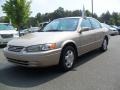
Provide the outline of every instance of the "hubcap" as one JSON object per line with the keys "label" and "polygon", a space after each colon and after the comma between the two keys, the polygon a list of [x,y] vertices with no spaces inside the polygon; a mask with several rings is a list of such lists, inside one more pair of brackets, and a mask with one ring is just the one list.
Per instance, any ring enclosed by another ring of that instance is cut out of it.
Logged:
{"label": "hubcap", "polygon": [[107,42],[108,41],[104,40],[103,45],[104,50],[108,49],[107,48]]}
{"label": "hubcap", "polygon": [[65,65],[69,68],[71,68],[73,64],[74,60],[74,54],[72,50],[68,50],[66,53],[65,58]]}

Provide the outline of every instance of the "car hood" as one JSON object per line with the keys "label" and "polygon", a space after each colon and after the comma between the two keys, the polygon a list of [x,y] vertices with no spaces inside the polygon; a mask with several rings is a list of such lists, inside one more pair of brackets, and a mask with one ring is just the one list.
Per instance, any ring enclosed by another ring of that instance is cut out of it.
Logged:
{"label": "car hood", "polygon": [[18,32],[14,30],[0,30],[0,34],[17,34]]}
{"label": "car hood", "polygon": [[110,30],[114,31],[118,31],[117,30],[116,28],[112,28],[111,26]]}
{"label": "car hood", "polygon": [[23,46],[28,46],[41,44],[50,43],[55,43],[59,41],[62,41],[73,36],[76,36],[72,34],[76,32],[36,32],[34,33],[28,34],[19,38],[16,38],[9,42],[8,45]]}

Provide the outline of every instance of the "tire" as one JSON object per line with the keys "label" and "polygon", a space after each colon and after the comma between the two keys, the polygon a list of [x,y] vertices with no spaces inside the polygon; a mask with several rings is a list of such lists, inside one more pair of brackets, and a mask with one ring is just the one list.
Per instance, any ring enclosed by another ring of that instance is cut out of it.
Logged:
{"label": "tire", "polygon": [[61,69],[64,71],[68,71],[73,68],[75,60],[76,60],[76,53],[75,49],[71,46],[67,46],[64,48],[63,49],[61,53],[60,60],[59,64]]}
{"label": "tire", "polygon": [[108,47],[108,39],[106,37],[103,41],[102,45],[100,49],[100,50],[104,52],[107,51]]}

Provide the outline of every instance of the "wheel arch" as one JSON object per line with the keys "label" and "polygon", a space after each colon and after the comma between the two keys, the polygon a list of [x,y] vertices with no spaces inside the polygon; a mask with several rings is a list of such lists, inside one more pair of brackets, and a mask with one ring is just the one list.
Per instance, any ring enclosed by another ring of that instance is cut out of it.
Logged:
{"label": "wheel arch", "polygon": [[66,41],[62,44],[61,48],[62,47],[61,53],[62,52],[64,48],[68,46],[72,46],[75,50],[78,57],[78,51],[77,46],[75,42],[76,41],[70,40]]}
{"label": "wheel arch", "polygon": [[104,38],[105,39],[107,40],[107,45],[109,42],[109,38],[106,34]]}

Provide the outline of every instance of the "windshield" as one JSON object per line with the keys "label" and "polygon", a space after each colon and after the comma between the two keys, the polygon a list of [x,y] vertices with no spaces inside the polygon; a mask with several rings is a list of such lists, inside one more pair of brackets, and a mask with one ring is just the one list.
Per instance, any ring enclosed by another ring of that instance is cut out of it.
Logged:
{"label": "windshield", "polygon": [[12,25],[8,24],[0,24],[0,30],[14,30],[14,27]]}
{"label": "windshield", "polygon": [[77,18],[66,18],[62,19],[58,19],[54,20],[50,23],[44,27],[42,31],[46,32],[53,31],[53,32],[56,31],[75,31],[77,27],[79,19]]}

